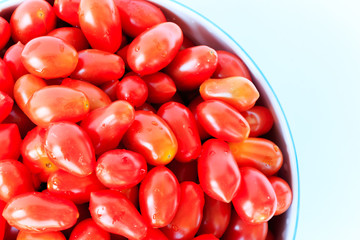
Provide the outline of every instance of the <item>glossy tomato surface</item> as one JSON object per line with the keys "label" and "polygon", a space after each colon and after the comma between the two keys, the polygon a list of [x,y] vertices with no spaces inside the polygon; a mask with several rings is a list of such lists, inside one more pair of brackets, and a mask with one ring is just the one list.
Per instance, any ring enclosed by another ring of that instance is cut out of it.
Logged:
{"label": "glossy tomato surface", "polygon": [[48,239],[55,240],[66,240],[66,239],[63,233],[59,232],[54,232],[36,233],[32,233],[24,231],[20,231],[17,236],[16,240],[50,240]]}
{"label": "glossy tomato surface", "polygon": [[12,109],[14,102],[12,98],[7,94],[4,92],[0,91],[0,123],[9,115]]}
{"label": "glossy tomato surface", "polygon": [[4,60],[3,61],[0,57],[0,91],[2,91],[6,93],[11,97],[13,97],[13,93],[14,81],[11,72],[8,67]]}
{"label": "glossy tomato surface", "polygon": [[59,28],[55,29],[47,34],[49,36],[55,37],[60,39],[67,43],[73,47],[74,47],[76,51],[80,51],[89,48],[89,44],[83,33],[79,28],[73,27],[61,27],[63,28]]}
{"label": "glossy tomato surface", "polygon": [[118,99],[120,100],[124,100],[130,103],[133,107],[138,107],[144,104],[148,97],[148,88],[146,84],[140,77],[136,76],[125,76],[117,85],[116,94]]}
{"label": "glossy tomato surface", "polygon": [[13,77],[14,80],[16,80],[20,77],[28,73],[28,72],[21,61],[21,54],[24,48],[24,45],[20,42],[18,42],[7,49],[7,51],[5,52],[3,60],[4,60]]}
{"label": "glossy tomato surface", "polygon": [[269,176],[269,180],[274,189],[276,195],[277,201],[277,207],[275,213],[275,215],[279,215],[285,212],[290,206],[292,202],[292,192],[290,187],[288,183],[283,179],[279,177],[275,176],[271,176],[270,178]]}
{"label": "glossy tomato surface", "polygon": [[90,218],[84,220],[77,224],[71,233],[69,240],[110,240],[110,234],[106,231],[100,227]]}
{"label": "glossy tomato surface", "polygon": [[265,107],[261,106],[254,106],[254,107],[248,110],[241,113],[249,124],[250,128],[250,132],[249,136],[252,137],[257,137],[266,133],[269,132],[273,125],[274,121],[273,117],[269,109]]}
{"label": "glossy tomato surface", "polygon": [[19,131],[19,130],[16,124],[0,124],[0,147],[1,145],[0,152],[0,160],[7,159],[13,159],[17,160],[20,155],[21,137]]}
{"label": "glossy tomato surface", "polygon": [[189,103],[188,108],[190,109],[194,116],[196,123],[196,124],[201,140],[205,140],[209,138],[210,138],[210,134],[206,132],[206,131],[199,121],[197,113],[197,107],[200,103],[204,102],[204,101],[201,96],[197,96]]}
{"label": "glossy tomato surface", "polygon": [[156,73],[144,76],[142,78],[145,82],[148,88],[148,96],[147,101],[150,103],[163,103],[171,99],[175,93],[176,91],[176,87],[172,79],[166,74],[161,72]]}
{"label": "glossy tomato surface", "polygon": [[53,8],[55,13],[57,17],[70,24],[74,26],[80,26],[79,20],[79,16],[78,11],[80,3],[80,0],[55,0],[54,3]]}
{"label": "glossy tomato surface", "polygon": [[0,17],[0,51],[6,45],[9,40],[11,35],[11,31],[9,23],[4,19],[5,18]]}

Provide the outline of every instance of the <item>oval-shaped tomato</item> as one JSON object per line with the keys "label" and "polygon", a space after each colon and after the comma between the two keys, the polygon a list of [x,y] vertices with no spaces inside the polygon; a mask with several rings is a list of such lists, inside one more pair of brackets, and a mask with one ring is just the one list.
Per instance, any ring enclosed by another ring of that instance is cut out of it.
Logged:
{"label": "oval-shaped tomato", "polygon": [[110,53],[95,49],[88,49],[79,52],[79,58],[77,67],[71,75],[71,78],[78,79],[90,82],[99,85],[112,80],[121,78],[123,75],[125,70],[124,61],[118,55]]}
{"label": "oval-shaped tomato", "polygon": [[53,196],[54,195],[37,192],[31,192],[22,194],[11,199],[8,203],[3,212],[4,217],[10,225],[16,227],[17,229],[29,232],[47,232],[60,231],[69,228],[75,224],[79,214],[77,208],[71,201]]}
{"label": "oval-shaped tomato", "polygon": [[182,91],[186,91],[193,90],[199,87],[203,81],[211,77],[216,68],[217,64],[217,54],[215,50],[207,46],[201,45],[182,50],[178,53],[174,59],[164,71],[173,79],[178,90]]}
{"label": "oval-shaped tomato", "polygon": [[237,56],[229,52],[223,50],[219,50],[217,51],[218,57],[218,62],[217,67],[212,77],[215,78],[223,78],[232,77],[236,76],[243,77],[251,81],[252,79],[249,70],[243,61]]}
{"label": "oval-shaped tomato", "polygon": [[208,133],[215,137],[225,141],[236,142],[240,142],[247,138],[250,132],[250,128],[248,124],[241,114],[237,110],[231,106],[221,101],[217,100],[210,100],[202,102],[198,105],[197,109],[197,113],[198,119],[200,123]]}
{"label": "oval-shaped tomato", "polygon": [[54,232],[36,233],[32,233],[25,231],[19,231],[18,235],[16,239],[17,240],[50,240],[48,239],[55,240],[67,240],[62,232]]}
{"label": "oval-shaped tomato", "polygon": [[129,149],[133,151],[137,152],[143,155],[149,164],[156,165],[165,165],[172,161],[176,154],[178,148],[178,144],[175,136],[173,132],[166,122],[158,116],[152,112],[146,111],[135,111],[135,119],[134,121],[124,136],[123,141],[124,145]]}
{"label": "oval-shaped tomato", "polygon": [[21,41],[24,44],[37,37],[45,35],[49,32],[55,28],[56,22],[56,17],[54,12],[51,6],[48,2],[41,0],[29,0],[23,2],[16,8],[11,17],[10,22],[12,33],[12,37],[15,42]]}
{"label": "oval-shaped tomato", "polygon": [[89,218],[84,220],[77,224],[71,233],[69,240],[110,240],[110,234],[97,225],[91,218]]}
{"label": "oval-shaped tomato", "polygon": [[4,18],[0,17],[0,50],[4,48],[4,47],[10,39],[11,33],[10,25]]}
{"label": "oval-shaped tomato", "polygon": [[27,132],[34,128],[36,125],[31,122],[31,121],[17,105],[13,105],[13,106],[12,110],[8,116],[2,123],[14,123],[17,125],[20,132],[21,137],[23,138],[26,136]]}
{"label": "oval-shaped tomato", "polygon": [[192,239],[195,235],[200,226],[202,218],[203,213],[204,201],[204,194],[201,188],[198,184],[191,182],[184,182],[180,184],[180,189],[181,195],[179,207],[177,212],[174,218],[170,224],[160,230],[170,239]]}
{"label": "oval-shaped tomato", "polygon": [[178,144],[178,150],[176,154],[175,159],[181,162],[187,162],[196,159],[199,155],[201,151],[201,143],[200,138],[198,133],[194,116],[188,108],[181,104],[176,102],[167,102],[160,107],[157,113],[162,119],[164,119],[173,131],[176,137]]}
{"label": "oval-shaped tomato", "polygon": [[89,44],[83,33],[79,28],[73,27],[61,27],[63,28],[59,28],[55,29],[47,34],[49,36],[55,37],[60,39],[74,47],[76,51],[80,51],[89,48]]}
{"label": "oval-shaped tomato", "polygon": [[17,125],[15,124],[9,123],[11,124],[0,124],[0,147],[1,145],[0,152],[0,160],[5,159],[18,159],[20,155],[21,137]]}
{"label": "oval-shaped tomato", "polygon": [[205,194],[205,202],[202,222],[199,229],[198,234],[212,234],[218,238],[220,238],[224,233],[229,224],[231,215],[231,204],[222,202],[223,201],[218,201],[210,197]]}
{"label": "oval-shaped tomato", "polygon": [[145,31],[134,39],[129,46],[127,53],[127,60],[130,68],[135,72],[141,75],[148,75],[157,72],[169,64],[174,58],[181,46],[183,39],[182,31],[179,26],[171,22],[165,22],[154,26],[151,28]]}
{"label": "oval-shaped tomato", "polygon": [[21,61],[21,54],[24,48],[24,45],[20,42],[17,43],[8,48],[4,55],[3,59],[5,62],[12,75],[13,79],[16,80],[22,76],[28,73],[28,72]]}
{"label": "oval-shaped tomato", "polygon": [[114,149],[118,146],[122,138],[125,133],[130,127],[134,120],[135,113],[133,108],[128,102],[119,100],[112,103],[109,106],[97,109],[89,113],[83,121],[82,120],[81,126],[83,129],[89,136],[92,141],[95,151],[97,155],[101,154],[109,150]]}
{"label": "oval-shaped tomato", "polygon": [[109,105],[111,102],[111,100],[107,94],[99,88],[92,84],[84,81],[69,79],[71,78],[67,78],[62,81],[61,85],[64,86],[83,92],[87,97],[89,101],[90,107],[90,111],[92,111],[98,108],[104,107]]}
{"label": "oval-shaped tomato", "polygon": [[245,78],[239,77],[227,77],[229,78],[217,79],[208,79],[203,82],[200,87],[200,94],[204,100],[209,100],[214,99],[223,101],[231,105],[236,108],[239,112],[245,111],[253,107],[260,95],[255,86],[252,82]]}
{"label": "oval-shaped tomato", "polygon": [[92,217],[96,224],[106,231],[113,233],[118,234],[131,239],[138,240],[142,239],[146,236],[147,232],[147,228],[146,224],[144,220],[140,214],[130,201],[122,194],[114,190],[105,190],[91,193],[90,200],[90,204],[89,209]]}
{"label": "oval-shaped tomato", "polygon": [[25,112],[28,116],[35,124],[39,126],[44,127],[48,126],[52,122],[64,121],[77,122],[81,120],[85,117],[89,110],[89,103],[88,99],[85,94],[77,90],[72,89],[67,87],[54,85],[45,87],[35,92],[29,100],[25,107]]}
{"label": "oval-shaped tomato", "polygon": [[138,107],[144,104],[148,96],[148,89],[146,84],[140,77],[136,76],[125,76],[117,85],[116,94],[118,99],[121,100],[125,100],[135,107]]}
{"label": "oval-shaped tomato", "polygon": [[235,197],[232,202],[237,213],[244,222],[251,224],[255,224],[267,222],[268,220],[272,218],[276,210],[277,202],[276,195],[274,190],[271,184],[265,175],[255,168],[247,167],[240,168],[241,176],[241,184],[238,193]]}
{"label": "oval-shaped tomato", "polygon": [[194,240],[220,240],[212,234],[202,234],[204,235],[200,235],[193,239]]}
{"label": "oval-shaped tomato", "polygon": [[238,191],[241,182],[240,173],[235,160],[231,153],[230,149],[227,143],[221,140],[217,139],[210,139],[203,144],[201,154],[198,160],[198,175],[201,186],[205,193],[211,197],[217,200],[224,202],[230,202],[234,198]]}
{"label": "oval-shaped tomato", "polygon": [[117,51],[121,45],[122,35],[121,21],[119,12],[113,0],[103,0],[100,2],[97,0],[81,0],[79,8],[79,20],[81,29],[92,47],[92,48],[101,50],[113,53]]}
{"label": "oval-shaped tomato", "polygon": [[125,149],[117,149],[106,152],[99,157],[97,161],[96,171],[96,175],[103,185],[109,188],[116,189],[125,189],[130,188],[136,185],[142,181],[145,176],[147,172],[147,167],[145,158],[141,155],[135,152],[130,151]]}
{"label": "oval-shaped tomato", "polygon": [[274,189],[276,195],[277,201],[277,207],[274,215],[279,215],[287,211],[287,210],[290,206],[292,202],[292,192],[290,187],[288,183],[283,179],[279,177],[274,176],[270,176],[272,177],[269,177],[269,180]]}
{"label": "oval-shaped tomato", "polygon": [[273,175],[278,172],[282,165],[283,161],[283,156],[281,151],[278,146],[271,141],[266,139],[260,138],[249,138],[241,142],[233,143],[229,143],[230,148],[233,155],[240,168],[241,167],[253,167],[259,170],[263,173],[268,176]]}
{"label": "oval-shaped tomato", "polygon": [[198,178],[197,174],[198,170],[197,169],[197,161],[184,162],[180,162],[175,160],[171,162],[169,163],[171,164],[166,165],[175,175],[179,182],[180,183],[186,181],[190,181],[198,183]]}
{"label": "oval-shaped tomato", "polygon": [[75,69],[78,61],[78,55],[76,51],[72,46],[60,39],[55,37],[47,36],[43,36],[31,40],[26,44],[22,52],[21,57],[22,62],[28,71],[36,76],[47,79],[56,78],[66,77],[70,75]]}
{"label": "oval-shaped tomato", "polygon": [[80,0],[55,0],[53,8],[55,13],[57,17],[66,22],[74,26],[80,26],[78,10],[79,10]]}
{"label": "oval-shaped tomato", "polygon": [[5,119],[6,119],[8,115],[9,115],[12,110],[12,109],[14,102],[13,100],[9,95],[4,92],[0,91],[0,123]]}
{"label": "oval-shaped tomato", "polygon": [[158,228],[163,227],[169,224],[173,219],[178,209],[180,201],[180,186],[174,174],[167,168],[163,166],[158,166],[149,171],[140,186],[139,193],[139,199],[140,207],[142,215],[147,222],[152,227]]}
{"label": "oval-shaped tomato", "polygon": [[270,111],[268,108],[261,106],[254,106],[254,107],[248,110],[241,113],[246,120],[249,124],[250,128],[250,132],[249,137],[257,137],[266,133],[269,132],[273,125],[274,121],[274,120]]}
{"label": "oval-shaped tomato", "polygon": [[57,123],[53,123],[48,127],[45,139],[45,149],[51,161],[55,163],[59,168],[72,174],[81,177],[89,176],[95,168],[95,156],[93,147],[90,139],[84,130],[82,130],[77,124],[66,122],[61,122]]}
{"label": "oval-shaped tomato", "polygon": [[176,88],[175,84],[171,78],[168,75],[161,72],[156,73],[144,76],[142,78],[145,82],[148,88],[148,96],[147,101],[150,103],[163,103],[169,100],[173,97],[176,92]]}
{"label": "oval-shaped tomato", "polygon": [[0,91],[2,91],[6,93],[11,97],[13,97],[14,80],[13,79],[11,72],[4,61],[0,58]]}

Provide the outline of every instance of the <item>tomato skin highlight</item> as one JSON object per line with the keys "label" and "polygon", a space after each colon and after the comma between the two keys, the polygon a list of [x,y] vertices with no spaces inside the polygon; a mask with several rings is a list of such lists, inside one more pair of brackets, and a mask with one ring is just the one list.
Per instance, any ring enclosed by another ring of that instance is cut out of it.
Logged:
{"label": "tomato skin highlight", "polygon": [[0,160],[7,159],[18,159],[20,155],[20,150],[21,142],[22,142],[19,130],[17,125],[12,123],[8,124],[0,124],[0,147],[1,145],[0,152]]}
{"label": "tomato skin highlight", "polygon": [[132,106],[137,107],[138,107],[144,104],[148,96],[148,88],[146,84],[140,77],[136,76],[125,76],[117,85],[116,94],[118,99],[128,101]]}
{"label": "tomato skin highlight", "polygon": [[69,240],[110,240],[110,234],[97,225],[91,218],[89,218],[84,220],[77,224],[71,233]]}

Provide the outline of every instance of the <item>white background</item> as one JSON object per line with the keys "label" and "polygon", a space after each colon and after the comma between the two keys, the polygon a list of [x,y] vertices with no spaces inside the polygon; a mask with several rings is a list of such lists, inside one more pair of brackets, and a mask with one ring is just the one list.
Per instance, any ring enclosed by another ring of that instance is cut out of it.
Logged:
{"label": "white background", "polygon": [[300,172],[300,215],[297,240],[360,239],[360,154],[360,84],[360,1],[354,0],[205,0],[181,0],[182,3],[196,10],[214,22],[228,33],[242,46],[258,65],[265,75],[279,98],[291,127],[298,155]]}

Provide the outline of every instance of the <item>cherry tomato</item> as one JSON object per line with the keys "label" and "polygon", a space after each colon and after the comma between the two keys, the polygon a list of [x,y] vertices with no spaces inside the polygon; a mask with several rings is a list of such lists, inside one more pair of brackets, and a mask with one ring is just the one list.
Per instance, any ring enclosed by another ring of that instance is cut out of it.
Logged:
{"label": "cherry tomato", "polygon": [[88,99],[85,94],[77,90],[62,86],[47,86],[35,92],[28,102],[25,107],[25,112],[28,116],[35,124],[39,126],[44,127],[48,126],[52,122],[64,121],[77,122],[81,120],[85,117],[89,110],[89,103]]}
{"label": "cherry tomato", "polygon": [[217,54],[215,50],[207,46],[201,45],[202,46],[197,46],[186,49],[179,52],[174,59],[164,71],[173,79],[178,90],[182,91],[186,91],[193,90],[199,87],[203,81],[211,77],[216,68],[217,64]]}
{"label": "cherry tomato", "polygon": [[153,74],[144,76],[142,78],[145,82],[148,88],[148,96],[147,101],[151,103],[164,103],[171,99],[175,93],[176,91],[176,87],[172,79],[167,75],[161,72],[158,72]]}
{"label": "cherry tomato", "polygon": [[68,228],[74,225],[79,215],[77,208],[71,201],[53,196],[54,195],[37,192],[31,192],[19,195],[11,199],[6,206],[3,212],[4,217],[10,225],[16,227],[17,229],[29,232],[47,232],[60,231]]}
{"label": "cherry tomato", "polygon": [[135,152],[123,149],[115,149],[107,152],[101,155],[98,159],[96,169],[96,175],[98,178],[106,187],[114,189],[125,189],[130,188],[136,185],[142,181],[145,176],[147,172],[147,167],[145,158],[141,155]]}
{"label": "cherry tomato", "polygon": [[92,48],[101,50],[113,53],[117,51],[121,45],[122,35],[121,23],[119,11],[115,5],[113,0],[103,0],[100,2],[97,0],[81,0],[79,8],[79,20],[81,29],[92,47]]}
{"label": "cherry tomato", "polygon": [[20,155],[21,136],[20,135],[19,130],[16,124],[0,124],[0,147],[1,145],[0,152],[0,160],[5,159],[17,159]]}
{"label": "cherry tomato", "polygon": [[30,40],[25,46],[22,52],[21,57],[22,62],[28,71],[36,76],[47,79],[65,77],[69,76],[75,69],[78,61],[78,55],[76,51],[72,46],[60,39],[55,37],[47,36],[43,36]]}
{"label": "cherry tomato", "polygon": [[90,82],[99,85],[112,80],[121,78],[123,75],[125,70],[124,61],[117,55],[95,49],[88,49],[79,52],[79,60],[75,70],[71,75],[71,78],[78,79]]}
{"label": "cherry tomato", "polygon": [[28,72],[21,61],[21,54],[24,48],[24,45],[20,42],[19,42],[9,47],[6,52],[3,59],[11,73],[14,80],[16,80],[22,76],[28,73]]}
{"label": "cherry tomato", "polygon": [[166,21],[166,19],[164,15],[160,9],[151,3],[143,0],[114,0],[115,3],[119,10],[122,24],[124,32],[131,37],[135,37],[137,36],[149,28]]}
{"label": "cherry tomato", "polygon": [[110,80],[112,81],[108,81],[101,85],[100,88],[108,95],[112,102],[113,101],[117,100],[116,90],[117,88],[118,83],[119,85],[119,80]]}
{"label": "cherry tomato", "polygon": [[230,151],[229,147],[227,143],[221,140],[217,139],[210,139],[203,144],[201,154],[198,160],[198,175],[201,186],[205,193],[211,197],[219,201],[226,202],[230,202],[234,197],[237,193],[241,182],[240,173],[235,160]]}
{"label": "cherry tomato", "polygon": [[171,164],[166,165],[175,175],[179,182],[180,183],[186,181],[190,181],[198,183],[197,172],[198,172],[197,167],[197,161],[183,162],[179,162],[175,160],[171,162],[169,163]]}
{"label": "cherry tomato", "polygon": [[218,58],[218,62],[217,67],[212,77],[215,78],[223,78],[232,77],[236,76],[243,77],[251,81],[252,79],[249,70],[245,64],[240,58],[233,54],[229,52],[221,50],[217,50]]}
{"label": "cherry tomato", "polygon": [[232,201],[235,209],[237,213],[244,222],[251,224],[255,224],[267,222],[274,214],[276,210],[277,201],[275,192],[271,184],[264,174],[255,168],[247,167],[240,168],[241,176],[241,184],[238,193]]}
{"label": "cherry tomato", "polygon": [[179,26],[171,22],[165,22],[154,26],[151,28],[143,32],[132,41],[128,49],[127,56],[127,60],[130,68],[135,72],[141,75],[147,75],[155,73],[167,66],[174,58],[178,51],[182,43],[183,39],[182,31]]}
{"label": "cherry tomato", "polygon": [[174,218],[170,224],[160,230],[170,239],[192,239],[195,235],[200,225],[202,219],[204,203],[204,194],[199,185],[192,182],[184,182],[180,184],[180,189],[181,195],[179,207],[177,212]]}
{"label": "cherry tomato", "polygon": [[80,51],[89,48],[89,44],[81,30],[79,28],[71,27],[62,27],[64,28],[59,28],[55,29],[47,34],[49,36],[55,37],[60,39],[72,46],[73,46],[76,51]]}
{"label": "cherry tomato", "polygon": [[9,40],[11,35],[11,32],[10,25],[4,18],[0,17],[0,50],[3,49]]}
{"label": "cherry tomato", "polygon": [[0,91],[0,123],[9,115],[12,109],[14,102],[12,98],[7,94],[4,92]]}
{"label": "cherry tomato", "polygon": [[198,236],[192,240],[220,240],[212,234],[204,234],[199,236]]}
{"label": "cherry tomato", "polygon": [[32,233],[24,231],[20,231],[18,235],[16,240],[50,240],[48,239],[55,240],[66,240],[66,239],[63,233],[59,232],[55,232],[37,233]]}
{"label": "cherry tomato", "polygon": [[253,167],[259,170],[264,174],[268,176],[272,175],[278,172],[282,165],[283,161],[283,156],[281,151],[278,146],[271,141],[266,139],[260,138],[249,138],[241,142],[233,143],[229,143],[230,148],[233,155],[239,166],[240,167]]}
{"label": "cherry tomato", "polygon": [[198,234],[212,234],[218,238],[220,238],[224,233],[229,224],[231,215],[231,204],[222,202],[223,201],[218,201],[206,195],[205,196],[205,202],[202,222],[198,232]]}
{"label": "cherry tomato", "polygon": [[73,123],[63,122],[53,123],[48,127],[45,139],[45,149],[51,161],[55,163],[59,168],[76,176],[83,177],[90,175],[95,168],[95,155],[91,141],[87,134],[77,125]]}
{"label": "cherry tomato", "polygon": [[120,100],[125,100],[129,102],[132,106],[137,107],[138,107],[144,104],[148,96],[148,88],[146,84],[140,77],[136,76],[125,76],[119,83],[116,90],[117,98]]}
{"label": "cherry tomato", "polygon": [[233,240],[235,239],[240,240],[265,240],[267,234],[268,228],[268,224],[267,222],[256,224],[250,224],[243,221],[233,210],[231,218],[230,223],[225,233],[221,239],[228,240]]}
{"label": "cherry tomato", "polygon": [[94,85],[90,83],[78,80],[74,80],[69,78],[67,78],[62,81],[61,85],[64,86],[83,92],[87,97],[89,101],[90,107],[90,111],[92,111],[95,109],[107,106],[111,103],[111,100],[107,94],[99,88]]}
{"label": "cherry tomato", "polygon": [[24,44],[37,37],[45,35],[54,29],[56,24],[56,17],[54,12],[51,6],[48,2],[41,0],[29,0],[23,2],[16,8],[11,17],[10,22],[12,33],[12,37],[15,42],[19,41]]}
{"label": "cherry tomato", "polygon": [[135,113],[133,108],[130,104],[125,101],[118,100],[112,103],[106,107],[100,108],[93,111],[88,114],[81,124],[82,129],[88,134],[93,144],[95,151],[97,155],[101,154],[109,150],[114,149],[118,146],[120,141],[125,133],[129,128],[133,122]]}
{"label": "cherry tomato", "polygon": [[164,120],[152,112],[146,111],[135,111],[135,119],[123,138],[123,142],[126,147],[131,150],[139,153],[143,155],[149,164],[156,165],[165,165],[172,161],[176,154],[178,148],[178,144],[175,136],[173,132]]}
{"label": "cherry tomato", "polygon": [[69,239],[70,240],[110,240],[110,234],[97,225],[93,220],[89,218],[82,221],[76,225],[76,226],[73,230]]}
{"label": "cherry tomato", "polygon": [[274,120],[270,111],[268,108],[261,106],[254,106],[254,107],[248,110],[241,113],[246,120],[249,124],[250,128],[250,132],[249,136],[252,137],[257,137],[266,133],[269,132],[273,125],[274,121]]}
{"label": "cherry tomato", "polygon": [[141,183],[139,191],[139,199],[140,207],[142,215],[148,224],[152,227],[158,228],[163,227],[169,224],[174,218],[179,206],[180,200],[180,186],[174,174],[167,168],[163,166],[158,166],[149,171],[149,172]]}
{"label": "cherry tomato", "polygon": [[147,234],[145,238],[142,240],[168,240],[168,239],[159,229],[153,228],[148,228]]}
{"label": "cherry tomato", "polygon": [[291,189],[289,185],[286,181],[279,177],[274,176],[270,176],[272,177],[269,177],[269,180],[274,189],[276,195],[277,201],[277,207],[274,215],[279,215],[285,212],[290,207],[292,200],[292,193]]}
{"label": "cherry tomato", "polygon": [[209,100],[214,99],[223,101],[231,105],[236,108],[239,112],[245,111],[253,107],[260,95],[256,88],[252,82],[245,78],[239,77],[228,77],[230,78],[216,79],[208,79],[203,82],[200,87],[200,94],[204,100]]}
{"label": "cherry tomato", "polygon": [[80,0],[55,0],[53,8],[55,13],[57,17],[70,24],[74,26],[80,26],[79,20],[79,16],[78,11],[80,3]]}
{"label": "cherry tomato", "polygon": [[199,104],[197,107],[197,113],[198,119],[200,123],[208,133],[215,137],[225,141],[236,142],[240,142],[247,138],[250,132],[250,128],[248,124],[241,114],[237,110],[231,106],[221,101],[217,100],[209,100]]}
{"label": "cherry tomato", "polygon": [[11,97],[13,97],[13,93],[14,81],[11,73],[5,62],[0,58],[0,91],[2,91],[6,93]]}
{"label": "cherry tomato", "polygon": [[23,138],[26,136],[27,132],[34,128],[35,126],[31,121],[23,112],[17,105],[13,105],[13,106],[12,110],[8,116],[2,123],[14,123],[17,125],[20,132],[21,137]]}
{"label": "cherry tomato", "polygon": [[164,119],[173,131],[176,137],[178,144],[178,150],[175,159],[182,162],[187,162],[196,159],[199,155],[201,151],[201,143],[199,135],[196,126],[195,118],[189,109],[183,105],[179,103],[173,102],[167,102],[161,106],[157,113],[162,119]]}
{"label": "cherry tomato", "polygon": [[135,187],[119,190],[117,191],[121,192],[127,199],[129,199],[132,204],[138,209],[139,203],[139,198],[138,193],[139,193],[138,189],[139,189],[138,185],[134,186]]}
{"label": "cherry tomato", "polygon": [[210,136],[205,130],[200,123],[198,119],[197,112],[197,106],[201,103],[205,101],[200,97],[202,96],[198,96],[192,100],[188,106],[189,110],[190,109],[194,116],[196,123],[196,124],[199,134],[201,140],[205,140],[209,138],[210,138]]}
{"label": "cherry tomato", "polygon": [[92,217],[96,224],[106,231],[113,233],[118,234],[131,239],[138,240],[142,239],[146,236],[147,232],[147,227],[145,221],[133,205],[124,195],[119,192],[112,190],[102,190],[104,191],[92,192],[90,198],[90,205],[89,209]]}

